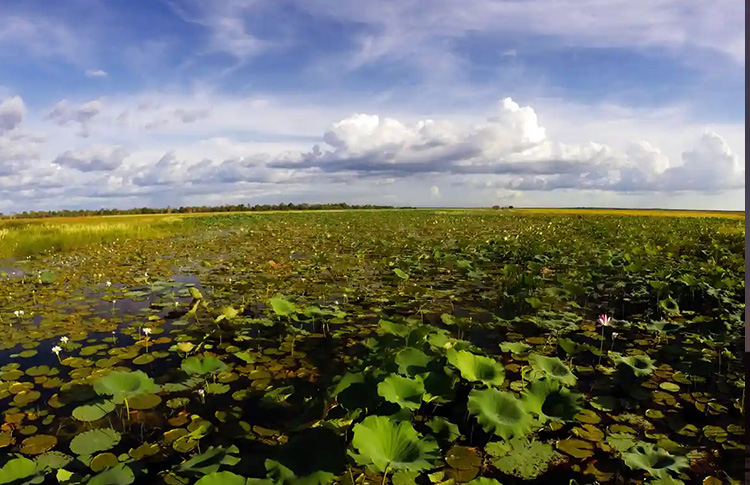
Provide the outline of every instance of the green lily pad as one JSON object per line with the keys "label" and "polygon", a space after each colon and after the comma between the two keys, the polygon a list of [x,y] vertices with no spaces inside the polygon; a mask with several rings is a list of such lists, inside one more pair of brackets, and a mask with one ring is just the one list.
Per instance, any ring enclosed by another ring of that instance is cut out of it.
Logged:
{"label": "green lily pad", "polygon": [[70,463],[73,459],[71,456],[57,451],[50,451],[37,456],[35,459],[40,470],[55,470],[63,468]]}
{"label": "green lily pad", "polygon": [[79,406],[72,410],[72,416],[76,419],[80,421],[90,422],[98,420],[102,418],[115,409],[116,405],[112,401],[106,400],[99,400],[98,402]]}
{"label": "green lily pad", "polygon": [[492,457],[491,463],[503,473],[527,480],[536,478],[547,472],[550,467],[565,461],[564,457],[553,449],[552,445],[534,440],[530,441],[523,438],[515,438],[506,442],[492,442],[485,447],[485,451]]}
{"label": "green lily pad", "polygon": [[37,469],[37,462],[22,457],[12,459],[5,463],[0,469],[0,484],[12,483],[29,477],[35,474]]}
{"label": "green lily pad", "polygon": [[52,449],[56,445],[58,440],[55,436],[40,434],[24,439],[21,445],[21,453],[28,455],[38,455],[46,452]]}
{"label": "green lily pad", "polygon": [[98,395],[112,395],[112,400],[116,403],[121,403],[126,399],[140,394],[151,393],[155,390],[155,383],[148,375],[141,371],[113,371],[100,378],[94,382],[94,389]]}
{"label": "green lily pad", "polygon": [[183,360],[180,368],[189,375],[196,375],[217,374],[226,370],[227,369],[227,365],[216,357],[209,356],[199,357],[194,355]]}
{"label": "green lily pad", "polygon": [[78,455],[92,455],[101,451],[105,451],[110,449],[120,442],[121,437],[120,433],[113,429],[109,428],[101,428],[84,432],[79,434],[74,437],[70,444],[71,451]]}
{"label": "green lily pad", "polygon": [[556,448],[564,453],[576,458],[583,459],[593,456],[594,452],[593,444],[587,441],[572,438],[570,439],[561,440],[556,442]]}
{"label": "green lily pad", "polygon": [[127,466],[123,464],[118,464],[92,477],[87,483],[90,485],[131,485],[135,480],[134,472]]}
{"label": "green lily pad", "polygon": [[689,460],[681,456],[675,456],[662,449],[658,448],[651,443],[639,443],[629,451],[622,454],[622,458],[625,464],[630,468],[634,470],[642,470],[647,472],[651,476],[657,478],[669,478],[671,473],[678,474],[684,469],[689,468]]}
{"label": "green lily pad", "polygon": [[462,446],[453,446],[447,451],[445,458],[447,464],[456,469],[463,470],[480,467],[482,463],[481,458],[476,451],[468,447]]}

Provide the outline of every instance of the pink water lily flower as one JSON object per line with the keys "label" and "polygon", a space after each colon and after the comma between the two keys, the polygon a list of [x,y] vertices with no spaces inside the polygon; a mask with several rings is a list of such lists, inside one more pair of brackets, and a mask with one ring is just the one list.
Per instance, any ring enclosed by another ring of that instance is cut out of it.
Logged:
{"label": "pink water lily flower", "polygon": [[605,314],[601,314],[598,319],[597,322],[601,325],[606,326],[610,326],[612,321],[611,317]]}

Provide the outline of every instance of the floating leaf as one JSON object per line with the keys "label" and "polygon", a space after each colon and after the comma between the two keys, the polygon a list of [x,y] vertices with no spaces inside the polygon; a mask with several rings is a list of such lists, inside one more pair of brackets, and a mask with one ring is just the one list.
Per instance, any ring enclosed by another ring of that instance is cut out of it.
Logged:
{"label": "floating leaf", "polygon": [[500,348],[503,352],[509,352],[513,354],[521,354],[526,352],[532,348],[531,346],[523,342],[504,342],[499,344]]}
{"label": "floating leaf", "polygon": [[274,296],[269,302],[275,314],[283,317],[292,315],[298,312],[298,309],[296,305],[282,296]]}
{"label": "floating leaf", "polygon": [[539,477],[547,471],[549,467],[565,461],[564,457],[555,451],[550,444],[533,440],[529,441],[523,438],[515,438],[506,442],[493,442],[488,444],[484,450],[493,457],[491,461],[494,466],[504,473],[528,480]]}
{"label": "floating leaf", "polygon": [[21,445],[21,453],[29,455],[38,455],[46,452],[52,449],[57,443],[57,437],[50,435],[46,435],[40,434],[24,439]]}
{"label": "floating leaf", "polygon": [[556,442],[556,448],[565,453],[576,458],[582,459],[591,457],[594,453],[593,444],[587,441],[572,438],[570,439],[561,440]]}
{"label": "floating leaf", "polygon": [[13,483],[13,482],[27,478],[35,474],[37,469],[37,465],[36,462],[26,458],[21,457],[12,459],[5,463],[0,469],[0,484]]}
{"label": "floating leaf", "polygon": [[454,424],[442,417],[436,416],[425,423],[432,431],[438,439],[449,443],[454,441],[460,437],[460,432],[458,426]]}
{"label": "floating leaf", "polygon": [[109,468],[118,464],[118,459],[114,454],[107,452],[101,453],[93,457],[89,465],[92,470],[97,473],[107,468]]}
{"label": "floating leaf", "polygon": [[136,480],[132,470],[127,466],[123,464],[119,464],[92,477],[87,483],[89,485],[130,485]]}
{"label": "floating leaf", "polygon": [[115,409],[115,405],[114,402],[107,400],[99,400],[98,402],[79,406],[72,410],[72,416],[76,419],[80,421],[90,422],[98,420],[102,418]]}
{"label": "floating leaf", "polygon": [[69,464],[73,459],[71,456],[57,451],[50,451],[37,456],[35,459],[39,469],[44,470],[60,469]]}
{"label": "floating leaf", "polygon": [[113,429],[109,428],[101,428],[84,432],[76,435],[70,443],[70,450],[78,455],[92,455],[97,452],[109,450],[120,442],[121,437],[120,433]]}

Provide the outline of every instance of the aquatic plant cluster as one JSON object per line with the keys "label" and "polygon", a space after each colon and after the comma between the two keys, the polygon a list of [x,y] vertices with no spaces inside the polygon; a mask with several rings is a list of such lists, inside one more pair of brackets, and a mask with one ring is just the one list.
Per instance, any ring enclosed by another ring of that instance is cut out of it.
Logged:
{"label": "aquatic plant cluster", "polygon": [[586,215],[525,215],[503,211],[403,211],[217,215],[183,220],[178,233],[155,239],[124,239],[8,263],[0,276],[0,483],[118,484],[146,483],[218,485],[251,484],[431,484],[596,483],[703,484],[741,483],[744,448],[744,373],[741,350],[744,322],[744,220]]}

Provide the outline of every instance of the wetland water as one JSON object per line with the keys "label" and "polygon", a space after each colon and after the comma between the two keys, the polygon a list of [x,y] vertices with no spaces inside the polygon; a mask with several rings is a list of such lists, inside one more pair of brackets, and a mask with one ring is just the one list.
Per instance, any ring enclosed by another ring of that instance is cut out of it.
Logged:
{"label": "wetland water", "polygon": [[[241,215],[196,218],[180,236],[157,240],[125,241],[3,265],[0,306],[0,451],[0,483],[110,483],[219,484],[250,477],[274,483],[382,483],[441,482],[467,483],[481,476],[507,483],[624,483],[636,480],[657,483],[725,483],[742,479],[744,374],[741,345],[744,316],[744,231],[744,221],[600,216],[521,216],[488,212],[391,212]],[[604,325],[596,321],[602,313],[613,319]]]}

